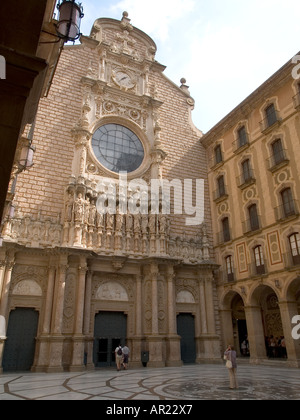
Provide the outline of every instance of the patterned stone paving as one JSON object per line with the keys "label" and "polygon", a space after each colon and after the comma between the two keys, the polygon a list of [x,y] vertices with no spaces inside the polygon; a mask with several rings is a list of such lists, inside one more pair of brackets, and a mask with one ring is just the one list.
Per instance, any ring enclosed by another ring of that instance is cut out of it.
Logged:
{"label": "patterned stone paving", "polygon": [[0,400],[103,400],[107,401],[134,400],[184,400],[188,401],[209,400],[300,400],[300,370],[281,367],[251,366],[250,365],[240,366],[238,371],[239,389],[234,391],[229,389],[229,380],[226,368],[222,365],[202,365],[200,366],[187,366],[180,368],[130,370],[118,373],[113,370],[100,370],[82,373],[38,374],[26,373],[6,374],[0,375]]}

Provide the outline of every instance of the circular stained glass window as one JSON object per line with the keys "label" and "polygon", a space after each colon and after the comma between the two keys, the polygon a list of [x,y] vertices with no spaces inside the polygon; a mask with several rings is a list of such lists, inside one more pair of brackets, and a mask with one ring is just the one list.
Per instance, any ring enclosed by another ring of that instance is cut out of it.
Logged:
{"label": "circular stained glass window", "polygon": [[94,134],[92,140],[92,147],[96,157],[105,168],[115,173],[124,172],[130,173],[138,169],[141,165],[144,159],[144,148],[138,137],[129,129],[123,126],[115,124],[108,124],[99,128]]}

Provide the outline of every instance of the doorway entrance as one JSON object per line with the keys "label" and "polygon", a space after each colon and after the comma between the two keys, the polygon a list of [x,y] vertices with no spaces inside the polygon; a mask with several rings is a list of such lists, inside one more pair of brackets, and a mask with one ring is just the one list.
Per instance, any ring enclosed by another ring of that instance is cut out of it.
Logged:
{"label": "doorway entrance", "polygon": [[95,316],[94,339],[94,343],[93,360],[95,367],[106,367],[115,366],[115,348],[120,345],[124,346],[126,342],[127,332],[127,317],[124,313],[118,312],[100,312]]}
{"label": "doorway entrance", "polygon": [[7,339],[5,343],[2,366],[4,372],[14,371],[30,371],[34,361],[36,338],[39,319],[39,314],[35,309],[21,308],[17,308],[10,313],[7,332]]}
{"label": "doorway entrance", "polygon": [[196,361],[196,352],[195,329],[195,317],[191,314],[179,314],[177,318],[177,332],[181,339],[181,359],[184,364],[194,364]]}

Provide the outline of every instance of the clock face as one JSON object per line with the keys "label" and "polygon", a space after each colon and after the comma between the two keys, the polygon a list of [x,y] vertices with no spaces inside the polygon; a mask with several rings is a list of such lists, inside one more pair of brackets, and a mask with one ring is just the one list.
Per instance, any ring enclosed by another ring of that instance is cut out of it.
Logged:
{"label": "clock face", "polygon": [[128,89],[134,88],[135,84],[130,75],[123,71],[117,71],[119,72],[114,72],[113,76],[113,80],[114,80],[116,84],[123,88]]}

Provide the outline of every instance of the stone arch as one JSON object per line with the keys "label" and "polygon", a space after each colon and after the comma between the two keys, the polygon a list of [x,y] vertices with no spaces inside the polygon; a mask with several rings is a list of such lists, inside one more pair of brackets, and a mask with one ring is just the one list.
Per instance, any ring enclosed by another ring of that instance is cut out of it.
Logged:
{"label": "stone arch", "polygon": [[300,276],[296,278],[289,283],[286,289],[285,296],[286,294],[286,299],[288,302],[292,302],[297,304],[298,315],[299,313],[300,315]]}
{"label": "stone arch", "polygon": [[41,297],[43,294],[42,289],[38,283],[36,281],[32,280],[21,280],[16,284],[14,288],[13,287],[12,295],[17,296],[30,296]]}
{"label": "stone arch", "polygon": [[248,340],[248,332],[245,308],[245,302],[243,296],[239,293],[241,292],[231,289],[224,294],[221,303],[221,317],[223,329],[223,344],[225,348],[229,344],[234,345],[239,355],[247,356],[249,354],[246,352],[242,354],[242,343],[246,340]]}
{"label": "stone arch", "polygon": [[194,304],[196,303],[195,299],[193,295],[190,291],[186,290],[182,290],[178,292],[176,299],[176,303],[185,303]]}
{"label": "stone arch", "polygon": [[111,301],[128,302],[129,300],[128,294],[126,290],[120,283],[116,282],[106,282],[99,287],[95,295],[95,299],[97,300],[106,301]]}

